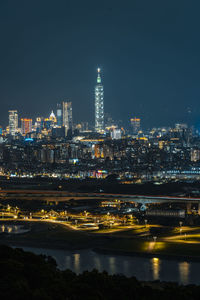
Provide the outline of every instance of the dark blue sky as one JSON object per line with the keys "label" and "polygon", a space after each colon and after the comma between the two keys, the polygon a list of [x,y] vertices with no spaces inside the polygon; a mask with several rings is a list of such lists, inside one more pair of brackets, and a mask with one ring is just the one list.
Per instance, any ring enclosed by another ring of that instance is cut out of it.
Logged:
{"label": "dark blue sky", "polygon": [[94,103],[93,93],[97,67],[102,66],[105,92],[105,110],[111,114],[114,119],[121,119],[125,121],[132,116],[141,116],[144,127],[167,125],[187,120],[187,107],[191,107],[193,123],[199,122],[200,118],[200,22],[199,14],[200,4],[198,0],[189,1],[181,0],[137,0],[123,1],[51,0],[0,0],[0,98],[1,102],[0,119],[0,124],[7,125],[8,109],[17,109],[22,117],[47,116],[55,106],[57,102],[67,99],[73,101],[73,110],[74,120],[93,121]]}

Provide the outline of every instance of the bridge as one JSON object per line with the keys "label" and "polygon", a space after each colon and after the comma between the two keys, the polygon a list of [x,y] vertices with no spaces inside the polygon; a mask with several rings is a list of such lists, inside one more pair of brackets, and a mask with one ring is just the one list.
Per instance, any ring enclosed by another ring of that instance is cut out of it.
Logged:
{"label": "bridge", "polygon": [[106,193],[89,193],[73,192],[63,191],[41,190],[22,190],[0,190],[0,199],[10,199],[31,200],[35,200],[46,201],[47,203],[54,202],[57,204],[60,202],[72,200],[81,200],[85,199],[92,200],[96,199],[97,200],[112,200],[117,199],[123,201],[128,201],[137,203],[148,204],[168,202],[174,202],[185,203],[187,206],[187,211],[191,213],[191,208],[192,204],[197,203],[198,205],[198,211],[200,215],[200,198],[196,197],[181,197],[171,196],[137,195],[124,194]]}

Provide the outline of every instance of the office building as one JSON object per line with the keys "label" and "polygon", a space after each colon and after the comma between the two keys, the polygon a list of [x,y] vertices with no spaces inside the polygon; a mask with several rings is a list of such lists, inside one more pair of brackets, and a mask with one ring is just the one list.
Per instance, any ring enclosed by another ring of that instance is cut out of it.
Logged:
{"label": "office building", "polygon": [[18,115],[17,110],[9,110],[9,133],[14,136],[17,133],[18,129]]}
{"label": "office building", "polygon": [[72,118],[72,102],[63,102],[63,125],[65,128],[65,136],[67,136],[69,130],[70,131],[72,132],[73,123]]}
{"label": "office building", "polygon": [[57,117],[57,124],[58,126],[62,126],[62,107],[60,103],[57,104],[57,109],[56,113]]}
{"label": "office building", "polygon": [[57,123],[57,120],[55,115],[52,109],[51,115],[50,113],[49,120],[50,120],[54,123]]}
{"label": "office building", "polygon": [[132,134],[138,134],[138,133],[140,129],[140,125],[141,119],[139,118],[135,118],[137,117],[133,118],[129,121],[131,121]]}
{"label": "office building", "polygon": [[122,134],[121,129],[113,128],[113,130],[111,130],[111,138],[114,139],[121,139]]}
{"label": "office building", "polygon": [[98,132],[104,130],[104,89],[102,84],[101,75],[101,71],[99,67],[97,70],[97,83],[95,87],[95,131]]}
{"label": "office building", "polygon": [[21,127],[22,135],[24,135],[24,136],[28,133],[32,132],[32,119],[24,118],[22,118],[21,121]]}
{"label": "office building", "polygon": [[43,130],[44,125],[44,121],[43,117],[37,117],[36,119],[35,126],[34,126],[36,130],[36,132],[41,132],[42,128]]}

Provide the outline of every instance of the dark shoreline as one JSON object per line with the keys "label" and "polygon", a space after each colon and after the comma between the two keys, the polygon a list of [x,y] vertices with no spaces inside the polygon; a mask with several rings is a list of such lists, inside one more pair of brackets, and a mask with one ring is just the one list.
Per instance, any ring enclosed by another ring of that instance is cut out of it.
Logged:
{"label": "dark shoreline", "polygon": [[92,250],[97,253],[107,254],[114,255],[132,256],[136,257],[151,258],[157,258],[169,260],[176,260],[184,262],[184,261],[191,262],[200,262],[200,256],[191,256],[181,255],[177,255],[169,254],[171,255],[165,254],[152,253],[136,252],[132,252],[120,250],[112,250],[104,248],[93,248]]}
{"label": "dark shoreline", "polygon": [[29,247],[34,248],[40,248],[52,250],[71,251],[87,250],[91,250],[97,253],[102,254],[109,255],[128,256],[132,257],[153,258],[158,258],[167,260],[171,260],[191,262],[200,262],[200,256],[196,256],[180,255],[151,253],[137,252],[121,251],[123,250],[112,249],[112,250],[107,248],[95,247],[94,248],[88,245],[87,245],[80,247],[73,247],[68,244],[68,245],[54,245],[47,243],[43,243],[39,242],[38,244],[30,241],[22,242],[19,241],[15,243],[14,241],[0,241],[0,245],[6,245],[17,248]]}

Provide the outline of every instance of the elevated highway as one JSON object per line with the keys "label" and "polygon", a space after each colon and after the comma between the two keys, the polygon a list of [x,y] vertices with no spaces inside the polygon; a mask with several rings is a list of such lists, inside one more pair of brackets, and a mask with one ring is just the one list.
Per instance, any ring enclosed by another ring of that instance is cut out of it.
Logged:
{"label": "elevated highway", "polygon": [[200,198],[196,197],[180,197],[170,196],[138,195],[125,194],[107,193],[86,193],[62,191],[40,190],[0,190],[0,199],[15,199],[34,200],[38,200],[49,201],[53,202],[68,201],[72,199],[76,200],[87,199],[113,200],[116,199],[127,201],[131,201],[141,203],[155,203],[170,202],[193,203],[200,203]]}

